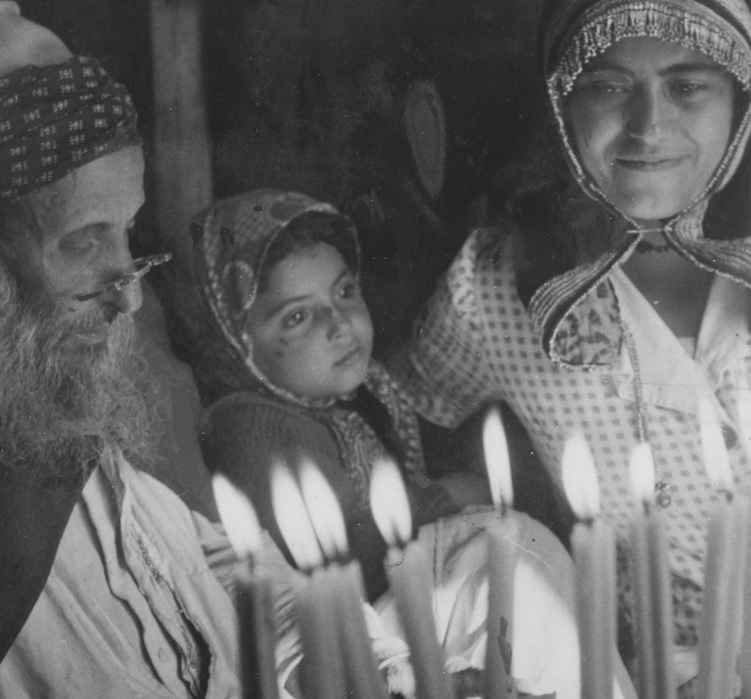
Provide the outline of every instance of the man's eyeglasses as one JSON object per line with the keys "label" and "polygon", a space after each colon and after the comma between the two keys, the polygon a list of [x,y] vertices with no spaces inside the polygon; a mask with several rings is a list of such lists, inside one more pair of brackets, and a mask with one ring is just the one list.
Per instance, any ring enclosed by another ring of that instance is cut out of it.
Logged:
{"label": "man's eyeglasses", "polygon": [[75,295],[75,299],[81,302],[89,300],[108,293],[117,292],[141,278],[153,268],[163,264],[171,260],[173,255],[170,251],[166,253],[160,254],[134,259],[133,264],[133,271],[123,275],[95,289],[85,293]]}

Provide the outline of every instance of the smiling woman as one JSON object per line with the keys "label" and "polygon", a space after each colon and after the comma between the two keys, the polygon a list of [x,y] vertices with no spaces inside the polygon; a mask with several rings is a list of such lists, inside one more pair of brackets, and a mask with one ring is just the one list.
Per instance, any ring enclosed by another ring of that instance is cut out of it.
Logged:
{"label": "smiling woman", "polygon": [[[637,443],[650,442],[658,471],[654,506],[666,509],[674,617],[674,639],[685,655],[695,654],[703,594],[706,516],[719,496],[705,469],[696,408],[703,401],[714,406],[714,418],[722,424],[737,486],[751,493],[751,462],[739,436],[748,433],[740,389],[751,379],[751,240],[748,219],[726,226],[746,209],[751,121],[751,11],[744,0],[550,0],[544,14],[541,52],[550,108],[539,127],[540,139],[503,231],[481,230],[471,235],[419,320],[408,364],[401,376],[423,416],[445,427],[459,426],[486,402],[503,400],[522,422],[562,501],[561,462],[566,437],[575,431],[585,435],[597,463],[603,516],[615,526],[620,538],[618,575],[620,647],[628,661],[633,652],[632,592],[628,529],[634,501],[627,487],[629,453]],[[689,681],[680,696],[693,696]],[[691,680],[691,667],[680,680]]]}

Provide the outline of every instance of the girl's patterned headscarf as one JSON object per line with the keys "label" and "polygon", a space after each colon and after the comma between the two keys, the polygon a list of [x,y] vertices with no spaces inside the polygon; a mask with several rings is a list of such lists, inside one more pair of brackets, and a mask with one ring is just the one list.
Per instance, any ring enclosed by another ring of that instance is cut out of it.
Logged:
{"label": "girl's patterned headscarf", "polygon": [[175,299],[175,310],[186,330],[180,343],[186,346],[205,400],[212,400],[222,393],[246,389],[262,390],[290,402],[307,407],[319,407],[332,401],[297,396],[271,383],[254,365],[252,340],[247,328],[248,313],[257,296],[260,273],[270,246],[289,223],[305,213],[320,212],[331,214],[341,222],[343,235],[335,244],[343,246],[342,253],[345,259],[360,263],[360,251],[355,225],[328,203],[319,202],[301,193],[264,189],[221,200],[196,216],[190,227],[193,249],[191,287],[201,296],[193,306],[202,308],[202,313],[188,318],[186,309],[192,305]]}
{"label": "girl's patterned headscarf", "polygon": [[74,170],[104,155],[141,142],[136,129],[136,114],[127,90],[109,76],[96,60],[85,57],[73,57],[62,63],[40,67],[28,65],[0,78],[0,201],[13,201],[36,189],[65,176]]}
{"label": "girl's patterned headscarf", "polygon": [[[635,37],[655,38],[701,52],[734,75],[746,97],[751,93],[751,13],[743,0],[663,0],[640,2],[625,0],[557,0],[549,11],[543,38],[543,59],[548,91],[570,166],[578,182],[590,196],[604,202],[604,197],[579,160],[564,122],[563,103],[585,65],[619,40]],[[688,208],[692,207],[725,185],[735,172],[744,153],[751,129],[751,104],[747,104],[725,156],[705,189]]]}

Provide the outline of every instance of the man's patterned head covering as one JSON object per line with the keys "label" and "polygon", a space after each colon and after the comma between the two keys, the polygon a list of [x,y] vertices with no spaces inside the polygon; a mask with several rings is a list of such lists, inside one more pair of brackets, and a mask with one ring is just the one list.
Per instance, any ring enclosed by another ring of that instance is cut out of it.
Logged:
{"label": "man's patterned head covering", "polygon": [[62,63],[42,67],[27,66],[0,77],[0,201],[11,201],[65,176],[77,168],[102,156],[141,142],[136,129],[136,116],[128,91],[110,77],[94,58],[74,57]]}
{"label": "man's patterned head covering", "polygon": [[746,98],[747,104],[727,151],[714,176],[692,206],[725,185],[735,172],[744,153],[751,129],[751,102],[747,99],[751,92],[751,12],[744,0],[550,0],[543,36],[543,62],[549,95],[564,144],[565,151],[575,177],[587,193],[595,199],[604,199],[599,189],[585,171],[572,144],[564,121],[564,102],[586,64],[620,40],[637,37],[655,38],[703,53],[734,76]]}

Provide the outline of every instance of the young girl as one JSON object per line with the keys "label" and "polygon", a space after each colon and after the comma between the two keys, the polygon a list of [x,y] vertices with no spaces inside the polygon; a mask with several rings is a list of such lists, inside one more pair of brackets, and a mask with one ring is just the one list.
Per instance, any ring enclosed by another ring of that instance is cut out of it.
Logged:
{"label": "young girl", "polygon": [[[487,486],[463,475],[441,483],[426,477],[416,419],[408,401],[386,371],[370,358],[373,329],[359,286],[359,246],[353,224],[330,206],[296,193],[260,190],[219,202],[198,217],[192,227],[194,246],[190,283],[181,287],[173,339],[189,356],[206,407],[201,424],[202,449],[209,468],[226,473],[251,496],[262,523],[285,549],[270,507],[269,472],[275,462],[295,472],[304,458],[317,464],[335,491],[344,512],[352,552],[361,560],[370,597],[387,628],[400,633],[391,598],[383,593],[385,544],[375,526],[367,501],[373,460],[388,455],[400,466],[409,492],[414,519],[434,566],[433,597],[437,625],[451,672],[482,668],[485,655],[487,596],[485,528],[497,514],[489,510],[453,516],[468,504],[487,498]],[[537,696],[555,691],[559,697],[579,697],[578,643],[572,617],[572,569],[567,553],[547,529],[524,515],[513,515],[519,526],[520,551],[513,622],[513,673],[519,689]]]}

